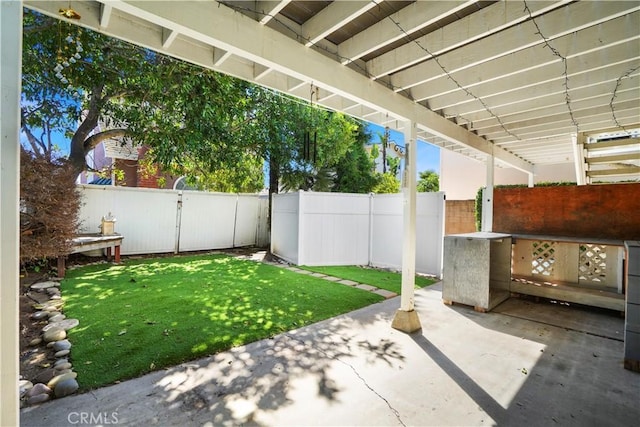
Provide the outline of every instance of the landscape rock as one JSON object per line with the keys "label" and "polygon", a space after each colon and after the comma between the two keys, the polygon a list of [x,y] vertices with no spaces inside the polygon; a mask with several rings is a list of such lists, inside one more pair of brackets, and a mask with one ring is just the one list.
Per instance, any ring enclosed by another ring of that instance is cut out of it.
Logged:
{"label": "landscape rock", "polygon": [[39,311],[34,313],[33,313],[31,317],[35,320],[39,320],[44,319],[48,317],[48,313],[43,311]]}
{"label": "landscape rock", "polygon": [[21,398],[31,389],[33,388],[33,384],[31,381],[25,380],[20,380],[19,383],[19,393]]}
{"label": "landscape rock", "polygon": [[40,394],[30,397],[27,401],[27,405],[32,405],[42,403],[47,401],[51,399],[49,394],[46,394],[42,393],[44,394]]}
{"label": "landscape rock", "polygon": [[57,314],[49,318],[49,322],[56,323],[54,322],[59,322],[65,319],[66,317],[65,315],[61,314]]}
{"label": "landscape rock", "polygon": [[39,382],[44,383],[48,383],[56,374],[55,370],[51,368],[47,368],[37,374],[32,380],[32,382],[37,383]]}
{"label": "landscape rock", "polygon": [[53,348],[55,351],[68,350],[72,347],[71,343],[66,339],[64,339],[59,341],[55,341],[53,344]]}
{"label": "landscape rock", "polygon": [[44,332],[43,338],[45,342],[57,341],[62,340],[66,338],[66,334],[65,329],[64,329],[60,327],[51,327]]}
{"label": "landscape rock", "polygon": [[77,382],[73,377],[68,379],[61,380],[54,386],[54,392],[56,397],[63,397],[72,394],[78,390],[79,386]]}
{"label": "landscape rock", "polygon": [[36,346],[42,343],[42,339],[40,338],[34,338],[29,342],[29,346]]}
{"label": "landscape rock", "polygon": [[61,357],[67,356],[70,352],[70,350],[66,349],[68,350],[61,350],[55,353],[54,355],[56,358]]}
{"label": "landscape rock", "polygon": [[57,294],[56,295],[52,295],[50,299],[53,300],[61,300],[61,295]]}
{"label": "landscape rock", "polygon": [[64,319],[63,321],[51,323],[56,326],[54,327],[58,327],[64,329],[65,331],[73,328],[78,326],[79,324],[79,320],[75,319]]}
{"label": "landscape rock", "polygon": [[32,289],[37,290],[47,289],[56,286],[57,282],[49,281],[44,281],[46,282],[41,282],[33,284],[29,287]]}
{"label": "landscape rock", "polygon": [[72,365],[71,363],[67,362],[66,363],[58,364],[59,365],[54,365],[54,369],[57,371],[67,370],[71,369]]}
{"label": "landscape rock", "polygon": [[52,392],[51,388],[46,385],[42,383],[37,383],[33,385],[33,387],[27,392],[27,396],[30,397],[35,396],[41,394],[49,394]]}
{"label": "landscape rock", "polygon": [[51,319],[51,318],[62,314],[60,312],[56,310],[56,311],[45,312],[48,314],[48,318]]}
{"label": "landscape rock", "polygon": [[46,289],[47,294],[52,295],[58,295],[61,293],[59,288],[55,287],[51,287]]}
{"label": "landscape rock", "polygon": [[70,379],[74,379],[77,377],[77,373],[73,372],[69,372],[71,373],[66,373],[58,375],[57,375],[50,380],[47,384],[48,388],[55,388],[58,383],[65,380]]}
{"label": "landscape rock", "polygon": [[56,371],[58,374],[59,375],[70,373],[73,373],[72,369],[61,369],[63,370],[58,370]]}
{"label": "landscape rock", "polygon": [[69,362],[67,358],[62,358],[57,360],[56,360],[54,364],[54,368],[61,364]]}

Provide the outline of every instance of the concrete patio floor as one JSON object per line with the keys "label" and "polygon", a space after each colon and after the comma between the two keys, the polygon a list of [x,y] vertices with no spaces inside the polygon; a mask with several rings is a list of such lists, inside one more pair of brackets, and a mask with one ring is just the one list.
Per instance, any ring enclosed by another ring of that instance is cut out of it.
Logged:
{"label": "concrete patio floor", "polygon": [[95,424],[182,426],[241,425],[452,425],[520,425],[635,426],[640,418],[640,375],[623,369],[622,318],[612,314],[512,299],[485,315],[463,306],[442,304],[440,284],[416,292],[416,307],[424,329],[410,336],[389,327],[400,300],[395,298],[279,336],[102,389],[24,409],[21,413],[22,426],[50,426],[81,425],[82,418]]}

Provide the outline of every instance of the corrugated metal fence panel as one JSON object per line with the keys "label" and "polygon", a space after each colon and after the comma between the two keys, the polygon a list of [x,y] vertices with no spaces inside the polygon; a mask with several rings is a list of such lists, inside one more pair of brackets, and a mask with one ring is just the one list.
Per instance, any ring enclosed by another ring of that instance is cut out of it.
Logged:
{"label": "corrugated metal fence panel", "polygon": [[300,193],[288,193],[286,194],[274,194],[272,202],[271,241],[271,252],[277,256],[289,262],[297,264],[299,257],[298,251],[299,223],[299,201]]}
{"label": "corrugated metal fence panel", "polygon": [[378,194],[373,196],[372,207],[372,238],[371,257],[370,262],[372,266],[387,268],[400,269],[402,260],[403,218],[403,198],[402,194]]}
{"label": "corrugated metal fence panel", "polygon": [[180,238],[179,251],[190,251],[214,249],[229,248],[233,247],[233,240],[235,223],[237,194],[211,193],[192,191],[184,191],[182,195],[182,206],[180,230]]}
{"label": "corrugated metal fence panel", "polygon": [[300,192],[301,220],[299,231],[301,233],[300,262],[309,265],[368,265],[369,251],[369,195],[362,194],[318,193]]}
{"label": "corrugated metal fence panel", "polygon": [[237,204],[237,209],[235,221],[235,229],[233,245],[235,247],[254,245],[256,244],[256,235],[258,228],[260,202],[259,198],[254,195],[238,195]]}
{"label": "corrugated metal fence panel", "polygon": [[444,233],[445,196],[444,192],[439,192],[435,193],[418,193],[416,203],[416,272],[434,275],[442,278],[443,241]]}
{"label": "corrugated metal fence panel", "polygon": [[98,232],[98,228],[101,218],[111,212],[116,218],[115,231],[124,236],[121,251],[122,255],[172,252],[175,247],[176,219],[178,191],[89,185],[79,186],[83,199],[80,215],[83,222],[81,232]]}

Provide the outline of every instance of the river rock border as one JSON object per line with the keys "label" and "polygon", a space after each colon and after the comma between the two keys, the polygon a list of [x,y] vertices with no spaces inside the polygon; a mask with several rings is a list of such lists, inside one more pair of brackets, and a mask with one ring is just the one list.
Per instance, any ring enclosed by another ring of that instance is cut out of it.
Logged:
{"label": "river rock border", "polygon": [[39,293],[44,302],[32,305],[36,311],[30,317],[37,322],[46,320],[47,324],[43,327],[41,336],[32,340],[28,345],[32,347],[44,347],[48,359],[53,361],[46,370],[34,378],[28,379],[21,378],[19,382],[21,405],[33,405],[48,401],[53,398],[59,398],[73,394],[78,390],[77,373],[73,371],[73,367],[70,361],[70,354],[72,345],[67,338],[67,331],[79,325],[79,321],[75,319],[67,319],[62,310],[65,302],[61,299],[60,284],[58,280],[48,280],[30,285],[30,291]]}

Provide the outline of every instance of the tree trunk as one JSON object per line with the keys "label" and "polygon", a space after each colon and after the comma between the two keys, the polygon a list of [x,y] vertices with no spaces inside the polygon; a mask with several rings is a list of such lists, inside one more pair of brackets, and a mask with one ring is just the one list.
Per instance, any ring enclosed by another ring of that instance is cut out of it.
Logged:
{"label": "tree trunk", "polygon": [[69,160],[74,170],[79,174],[86,169],[86,155],[88,151],[85,145],[85,142],[92,131],[96,128],[98,124],[101,105],[103,101],[102,96],[103,85],[102,84],[93,88],[87,111],[85,117],[76,131],[71,140]]}
{"label": "tree trunk", "polygon": [[268,224],[268,230],[271,231],[271,222],[272,218],[271,216],[273,200],[273,194],[277,194],[279,189],[279,162],[271,156],[269,158],[269,201]]}

